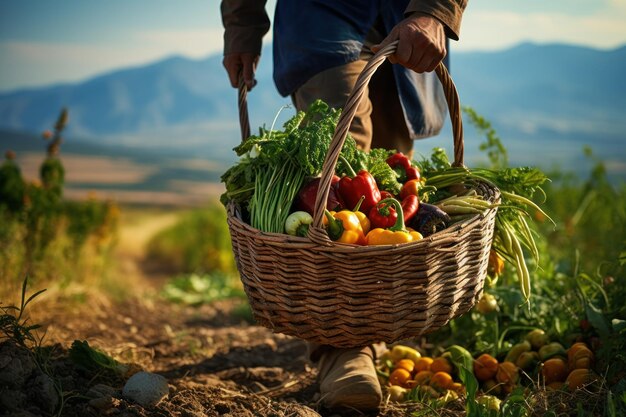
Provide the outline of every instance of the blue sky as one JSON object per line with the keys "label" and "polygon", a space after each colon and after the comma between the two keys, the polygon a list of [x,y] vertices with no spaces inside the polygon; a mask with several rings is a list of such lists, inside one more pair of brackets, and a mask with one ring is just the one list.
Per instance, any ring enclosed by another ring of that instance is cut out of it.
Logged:
{"label": "blue sky", "polygon": [[[220,52],[222,47],[222,32],[218,0],[189,0],[179,1],[157,0],[1,0],[0,8],[0,91],[39,86],[60,82],[76,82],[117,68],[142,65],[174,54],[197,58]],[[626,0],[471,0],[464,16],[460,42],[454,43],[453,49],[462,51],[503,49],[524,41],[543,43],[561,42],[607,49],[626,44]],[[272,10],[276,0],[268,0],[267,9]],[[268,34],[266,41],[272,41]]]}

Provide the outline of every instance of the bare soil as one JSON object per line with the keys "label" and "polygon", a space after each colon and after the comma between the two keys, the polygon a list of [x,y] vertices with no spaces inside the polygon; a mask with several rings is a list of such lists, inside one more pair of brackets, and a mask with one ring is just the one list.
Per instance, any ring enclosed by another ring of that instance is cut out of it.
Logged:
{"label": "bare soil", "polygon": [[[302,340],[279,334],[247,322],[239,313],[243,300],[223,301],[199,307],[181,306],[161,301],[135,298],[121,303],[95,302],[70,310],[48,305],[45,312],[39,310],[33,318],[44,324],[46,332],[43,347],[47,355],[45,370],[38,369],[31,352],[7,340],[0,345],[0,385],[3,373],[11,372],[8,388],[0,397],[0,409],[5,408],[3,415],[22,416],[193,416],[359,416],[366,415],[397,416],[409,415],[409,409],[384,404],[379,411],[366,414],[353,410],[326,410],[320,404],[315,367],[308,361],[306,343]],[[73,340],[83,340],[126,364],[135,364],[135,368],[160,374],[168,380],[170,391],[168,396],[155,406],[143,407],[122,397],[122,388],[127,378],[81,370],[67,355]],[[10,369],[2,366],[8,362],[21,364]]]}
{"label": "bare soil", "polygon": [[[142,247],[155,232],[171,224],[175,217],[166,214],[129,219],[122,230],[118,256],[121,274],[128,282],[128,293],[141,294],[118,302],[97,292],[89,292],[86,299],[77,300],[68,292],[57,291],[44,293],[29,306],[30,322],[42,324],[37,334],[44,335],[40,349],[27,349],[9,340],[0,341],[0,416],[65,416],[72,417],[111,416],[179,416],[183,417],[220,416],[349,416],[378,415],[392,417],[409,415],[418,405],[405,408],[384,403],[379,411],[366,414],[353,410],[326,410],[321,406],[315,366],[308,361],[306,341],[279,334],[252,323],[246,301],[241,299],[225,300],[197,307],[173,304],[156,295],[167,278],[157,265],[146,263]],[[169,395],[155,406],[143,407],[123,397],[122,390],[127,378],[82,369],[67,355],[74,340],[85,341],[123,363],[132,364],[135,371],[143,370],[163,375],[168,381]]]}

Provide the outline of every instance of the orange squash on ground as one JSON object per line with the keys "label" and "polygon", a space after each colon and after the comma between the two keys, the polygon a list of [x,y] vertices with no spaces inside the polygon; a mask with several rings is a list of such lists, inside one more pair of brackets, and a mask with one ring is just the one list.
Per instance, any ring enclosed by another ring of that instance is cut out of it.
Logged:
{"label": "orange squash on ground", "polygon": [[483,382],[494,378],[498,370],[498,363],[497,359],[490,355],[485,353],[476,358],[474,362],[473,367],[474,373],[479,382]]}
{"label": "orange squash on ground", "polygon": [[567,364],[564,359],[559,357],[555,357],[547,360],[543,364],[542,370],[541,372],[545,379],[545,384],[548,385],[553,382],[564,382],[567,377],[568,373],[568,369]]}
{"label": "orange squash on ground", "polygon": [[439,357],[435,358],[430,366],[430,371],[434,373],[439,372],[445,372],[449,374],[452,374],[453,370],[453,366],[452,365],[448,359],[444,357]]}
{"label": "orange squash on ground", "polygon": [[498,365],[498,370],[496,374],[496,381],[507,385],[514,385],[518,382],[519,378],[519,372],[518,368],[514,363],[505,361]]}

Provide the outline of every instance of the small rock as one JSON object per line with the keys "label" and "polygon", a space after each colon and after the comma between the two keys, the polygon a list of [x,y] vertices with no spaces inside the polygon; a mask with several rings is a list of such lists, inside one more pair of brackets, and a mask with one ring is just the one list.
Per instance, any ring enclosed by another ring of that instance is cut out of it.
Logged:
{"label": "small rock", "polygon": [[43,410],[49,413],[53,413],[59,402],[59,396],[54,385],[54,381],[47,375],[42,373],[35,378],[31,383],[31,387],[33,387],[36,395],[34,399],[40,406]]}
{"label": "small rock", "polygon": [[91,407],[95,408],[96,410],[103,411],[107,410],[113,406],[113,398],[110,396],[104,396],[100,397],[91,399],[88,403]]}
{"label": "small rock", "polygon": [[131,377],[129,379],[123,388],[122,395],[126,398],[134,401],[144,407],[153,406],[159,403],[163,398],[169,394],[169,387],[167,381],[163,376],[143,371],[135,374]]}
{"label": "small rock", "polygon": [[116,394],[117,390],[110,386],[103,384],[97,384],[87,390],[86,396],[90,398],[95,399],[105,397],[112,397]]}

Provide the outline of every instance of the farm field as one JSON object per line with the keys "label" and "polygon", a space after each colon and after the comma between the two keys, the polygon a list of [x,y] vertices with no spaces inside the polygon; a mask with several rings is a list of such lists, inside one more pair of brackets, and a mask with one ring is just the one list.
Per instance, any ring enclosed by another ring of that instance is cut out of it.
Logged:
{"label": "farm field", "polygon": [[[357,411],[336,412],[322,407],[315,366],[308,361],[306,342],[256,325],[237,273],[224,208],[217,200],[218,186],[201,191],[205,201],[179,205],[150,198],[130,204],[95,193],[83,199],[67,193],[60,170],[65,169],[70,180],[72,167],[86,163],[60,153],[41,158],[41,180],[37,180],[37,163],[8,154],[2,166],[3,194],[0,229],[2,288],[0,294],[0,411],[2,415],[35,416],[301,416],[368,415]],[[384,397],[380,409],[370,416],[620,416],[626,409],[626,313],[623,302],[626,292],[625,261],[626,187],[608,180],[603,162],[588,148],[585,155],[594,167],[588,172],[547,172],[549,179],[534,201],[543,208],[529,216],[538,258],[525,251],[529,271],[530,299],[510,259],[492,262],[484,293],[476,306],[438,331],[416,339],[399,341],[376,362]],[[147,375],[160,385],[156,400],[146,402],[125,390],[134,375]],[[506,149],[497,147],[498,139],[483,125],[491,136],[491,164],[506,159]],[[129,180],[140,171],[129,166],[128,172],[116,172],[118,181]],[[94,171],[92,181],[109,178]],[[20,177],[24,171],[25,182],[6,181]],[[103,172],[110,168],[107,162],[99,162]]]}

